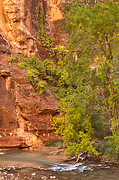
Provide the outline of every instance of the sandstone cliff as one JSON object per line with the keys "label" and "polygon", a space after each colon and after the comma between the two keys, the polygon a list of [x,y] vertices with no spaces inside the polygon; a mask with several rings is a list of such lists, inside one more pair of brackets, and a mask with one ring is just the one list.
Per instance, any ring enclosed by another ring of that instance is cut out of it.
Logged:
{"label": "sandstone cliff", "polygon": [[54,138],[54,136],[50,122],[50,115],[57,115],[59,108],[56,101],[50,91],[48,94],[39,95],[37,91],[31,85],[27,83],[25,75],[27,70],[19,70],[17,67],[17,63],[15,63],[11,66],[9,65],[7,60],[9,56],[16,54],[22,54],[28,57],[32,55],[38,56],[41,60],[48,56],[41,44],[41,43],[37,35],[38,25],[38,18],[39,6],[43,8],[44,22],[48,34],[52,34],[55,40],[55,44],[64,43],[64,37],[60,35],[59,29],[59,25],[63,19],[62,13],[57,5],[61,2],[59,0],[0,0],[0,147],[26,147],[38,145],[46,140]]}

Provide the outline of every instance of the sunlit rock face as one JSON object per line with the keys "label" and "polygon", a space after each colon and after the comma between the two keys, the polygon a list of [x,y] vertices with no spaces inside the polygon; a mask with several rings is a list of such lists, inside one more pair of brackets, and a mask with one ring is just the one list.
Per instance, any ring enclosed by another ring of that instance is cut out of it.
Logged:
{"label": "sunlit rock face", "polygon": [[50,16],[50,20],[52,21],[56,20],[64,18],[63,17],[63,15],[58,6],[61,2],[61,0],[49,0],[49,10],[50,8],[49,12]]}
{"label": "sunlit rock face", "polygon": [[0,0],[0,17],[1,15],[0,22],[0,26],[1,32],[4,38],[6,38],[10,45],[12,50],[12,53],[22,53],[26,56],[31,56],[29,55],[35,54],[35,52],[37,49],[35,45],[36,43],[36,32],[38,27],[37,23],[38,11],[38,7],[39,5],[38,0]]}
{"label": "sunlit rock face", "polygon": [[58,6],[60,2],[60,0],[0,0],[0,147],[30,147],[40,144],[45,141],[50,140],[54,138],[53,129],[51,125],[50,119],[50,115],[54,116],[58,115],[59,108],[57,104],[58,103],[54,98],[51,92],[47,88],[47,93],[41,95],[35,90],[33,86],[27,83],[25,74],[27,73],[26,70],[21,70],[17,68],[17,63],[9,64],[7,60],[9,56],[16,54],[22,54],[27,57],[34,55],[38,56],[42,61],[45,57],[49,57],[47,53],[43,47],[37,34],[38,28],[38,17],[39,7],[43,8],[44,24],[48,34],[53,36],[55,44],[62,44],[65,42],[64,38],[60,33],[59,26],[63,19],[63,15]]}
{"label": "sunlit rock face", "polygon": [[[61,0],[47,0],[49,1],[43,0],[0,0],[0,33],[6,40],[9,44],[11,48],[11,53],[21,53],[25,56],[29,56],[37,53],[38,50],[37,45],[38,38],[36,34],[38,30],[38,18],[39,6],[41,6],[43,10],[44,18],[44,22],[48,33],[50,34],[54,34],[54,35],[57,40],[57,41],[63,39],[56,33],[59,33],[59,24],[58,22],[63,19],[63,15],[58,6],[60,4]],[[57,23],[55,22],[58,21]]]}

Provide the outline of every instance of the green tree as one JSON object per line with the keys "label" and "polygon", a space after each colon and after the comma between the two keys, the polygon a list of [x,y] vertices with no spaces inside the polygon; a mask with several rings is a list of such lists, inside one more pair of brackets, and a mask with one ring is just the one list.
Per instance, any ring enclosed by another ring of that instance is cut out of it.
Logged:
{"label": "green tree", "polygon": [[67,83],[67,87],[63,86],[66,90],[66,94],[62,97],[64,98],[60,98],[60,102],[61,108],[62,106],[61,112],[63,115],[63,117],[59,119],[52,119],[53,123],[56,128],[56,133],[62,135],[64,139],[64,141],[67,145],[68,149],[67,147],[66,153],[74,151],[75,151],[77,155],[79,152],[87,152],[88,155],[97,155],[97,153],[91,144],[92,139],[94,135],[93,129],[91,123],[91,115],[89,105],[90,107],[90,101],[92,98],[92,91],[90,78],[90,74],[89,63],[84,59],[80,61],[71,61],[67,67],[65,67],[65,71],[67,72],[67,75],[64,85]]}
{"label": "green tree", "polygon": [[94,118],[94,114],[100,114],[101,119],[99,120],[106,118],[105,122],[107,127],[111,126],[110,127],[110,135],[116,135],[118,131],[119,117],[119,79],[118,68],[119,60],[118,56],[119,34],[119,2],[115,2],[111,0],[107,0],[103,3],[98,2],[89,4],[89,2],[86,3],[79,0],[72,0],[65,3],[66,16],[66,21],[64,29],[68,32],[70,36],[68,42],[68,49],[70,54],[71,60],[76,54],[78,58],[78,62],[75,62],[76,58],[71,62],[67,68],[68,76],[68,83],[67,94],[65,98],[61,101],[61,105],[64,107],[63,112],[65,116],[61,119],[56,121],[59,122],[59,127],[56,131],[64,136],[64,140],[68,145],[68,151],[77,150],[77,154],[80,151],[84,151],[90,154],[94,154],[96,153],[91,145],[91,141],[93,137],[93,131],[92,127]]}

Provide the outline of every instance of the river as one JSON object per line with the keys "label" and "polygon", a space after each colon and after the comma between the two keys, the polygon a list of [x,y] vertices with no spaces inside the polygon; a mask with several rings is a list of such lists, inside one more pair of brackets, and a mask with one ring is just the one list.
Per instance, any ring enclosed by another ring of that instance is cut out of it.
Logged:
{"label": "river", "polygon": [[73,162],[64,162],[58,159],[54,158],[49,158],[49,156],[38,151],[38,150],[34,151],[24,150],[10,150],[8,151],[3,152],[5,153],[0,153],[0,180],[49,180],[53,179],[58,180],[119,180],[119,165],[114,165],[107,163],[92,162],[90,161],[73,164]]}

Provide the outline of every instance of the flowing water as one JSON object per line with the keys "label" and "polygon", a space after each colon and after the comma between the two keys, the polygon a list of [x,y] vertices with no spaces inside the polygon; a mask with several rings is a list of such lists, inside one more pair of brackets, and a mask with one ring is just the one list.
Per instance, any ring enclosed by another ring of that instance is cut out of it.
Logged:
{"label": "flowing water", "polygon": [[0,156],[0,180],[49,180],[53,179],[58,180],[119,180],[119,166],[117,165],[105,164],[107,163],[91,162],[91,161],[73,164],[73,162],[68,163],[66,162],[60,162],[60,160],[55,159],[51,158],[49,161],[48,155],[43,154],[38,151],[31,151],[15,150],[13,151],[6,151],[5,154],[1,153]]}

